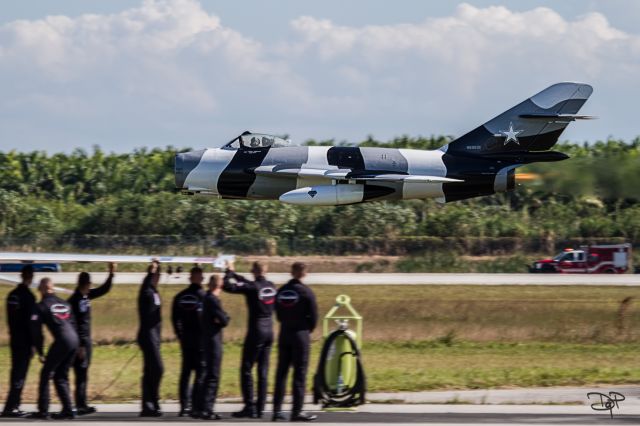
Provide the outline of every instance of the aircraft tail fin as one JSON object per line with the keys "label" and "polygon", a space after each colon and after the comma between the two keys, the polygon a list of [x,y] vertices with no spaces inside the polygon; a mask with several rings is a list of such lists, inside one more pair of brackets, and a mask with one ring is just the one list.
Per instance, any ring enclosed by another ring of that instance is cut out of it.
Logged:
{"label": "aircraft tail fin", "polygon": [[570,122],[580,119],[589,119],[595,117],[576,115],[593,91],[590,85],[570,82],[556,83],[443,147],[448,154],[483,155],[516,152],[545,151],[550,149],[558,140],[561,134]]}

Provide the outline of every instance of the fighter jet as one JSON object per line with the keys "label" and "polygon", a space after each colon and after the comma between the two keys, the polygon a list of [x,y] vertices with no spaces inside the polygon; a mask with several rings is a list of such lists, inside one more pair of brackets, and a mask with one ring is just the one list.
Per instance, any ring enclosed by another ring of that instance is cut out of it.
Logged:
{"label": "fighter jet", "polygon": [[231,199],[274,200],[297,205],[333,206],[383,200],[401,200],[434,198],[440,202],[449,202],[513,190],[516,182],[514,169],[525,164],[566,160],[568,155],[551,150],[568,124],[574,120],[594,118],[577,114],[592,92],[592,87],[586,84],[564,82],[553,85],[442,147],[433,151],[374,147],[320,146],[296,146],[288,139],[246,131],[220,148],[211,148],[177,154],[175,160],[175,183],[184,193],[210,195]]}

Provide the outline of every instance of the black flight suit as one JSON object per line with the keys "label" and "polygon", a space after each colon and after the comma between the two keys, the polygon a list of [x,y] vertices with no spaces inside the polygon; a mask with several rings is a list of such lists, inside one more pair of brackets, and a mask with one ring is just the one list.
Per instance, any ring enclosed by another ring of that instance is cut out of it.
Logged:
{"label": "black flight suit", "polygon": [[213,408],[217,395],[219,385],[223,348],[223,336],[222,329],[228,325],[230,319],[227,313],[223,310],[220,300],[210,292],[206,292],[204,297],[201,318],[202,324],[203,344],[205,367],[202,408],[205,415],[213,413]]}
{"label": "black flight suit", "polygon": [[292,279],[278,290],[276,298],[276,314],[281,326],[278,343],[278,361],[274,394],[274,413],[280,413],[285,392],[289,367],[293,366],[293,403],[292,412],[294,416],[300,413],[303,407],[310,348],[310,334],[316,326],[318,318],[316,301],[315,296],[311,289],[296,279]]}
{"label": "black flight suit", "polygon": [[[252,410],[255,408],[259,415],[263,413],[265,407],[267,391],[269,360],[273,339],[273,312],[275,305],[276,288],[274,284],[263,277],[258,277],[257,281],[250,281],[232,271],[227,271],[224,278],[223,290],[230,293],[239,294],[244,294],[248,311],[248,328],[243,347],[241,366],[241,386],[245,408]],[[258,380],[257,405],[254,400],[252,369],[257,362]]]}
{"label": "black flight suit", "polygon": [[[193,412],[201,412],[200,406],[204,365],[202,349],[202,338],[200,316],[202,309],[202,302],[205,293],[200,284],[192,284],[177,294],[173,300],[172,311],[172,321],[175,333],[181,343],[182,361],[179,385],[179,393],[181,412],[191,407]],[[190,378],[192,371],[195,375],[193,390],[190,390]]]}
{"label": "black flight suit", "polygon": [[26,284],[20,284],[8,294],[7,301],[7,320],[10,337],[11,363],[10,387],[3,413],[8,413],[19,409],[21,401],[21,396],[24,386],[30,362],[33,354],[32,349],[32,341],[30,331],[30,319],[36,303],[35,298]]}
{"label": "black flight suit", "polygon": [[53,294],[47,294],[35,307],[31,320],[34,345],[39,355],[43,355],[43,341],[42,324],[46,325],[54,339],[47,353],[41,372],[39,386],[38,411],[43,414],[48,412],[50,399],[49,392],[49,382],[52,377],[55,387],[62,406],[61,412],[69,414],[72,410],[72,404],[70,392],[68,374],[79,345],[79,341],[72,309],[69,303]]}
{"label": "black flight suit", "polygon": [[157,290],[152,284],[153,274],[148,274],[145,278],[140,289],[138,299],[139,329],[137,337],[137,341],[143,353],[142,401],[142,412],[155,412],[160,410],[159,401],[159,389],[164,369],[160,352],[161,336],[161,303],[160,296]]}
{"label": "black flight suit", "polygon": [[88,371],[91,361],[92,349],[91,326],[91,300],[103,296],[109,292],[112,286],[113,274],[110,274],[104,284],[99,287],[89,290],[89,294],[83,295],[77,288],[68,301],[72,308],[75,320],[79,341],[79,348],[84,348],[85,354],[83,360],[76,356],[73,365],[75,376],[75,396],[76,408],[87,408],[87,393]]}

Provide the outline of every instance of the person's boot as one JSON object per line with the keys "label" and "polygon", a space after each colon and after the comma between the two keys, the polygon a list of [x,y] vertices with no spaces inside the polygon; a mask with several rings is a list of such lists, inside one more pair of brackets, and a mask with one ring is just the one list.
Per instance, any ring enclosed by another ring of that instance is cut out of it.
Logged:
{"label": "person's boot", "polygon": [[85,406],[81,407],[78,407],[76,410],[77,415],[80,416],[92,414],[97,412],[97,411],[96,407],[90,406]]}
{"label": "person's boot", "polygon": [[16,409],[3,411],[0,415],[0,417],[7,418],[23,418],[29,416],[29,412],[22,411],[17,408]]}
{"label": "person's boot", "polygon": [[221,420],[222,418],[218,413],[212,412],[208,412],[201,415],[200,418],[204,420]]}
{"label": "person's boot", "polygon": [[51,416],[52,419],[57,420],[72,420],[76,418],[76,414],[73,410],[67,409],[68,410],[63,410],[57,413],[53,413]]}
{"label": "person's boot", "polygon": [[33,419],[47,420],[50,418],[50,414],[47,412],[37,411],[39,412],[34,412],[29,414],[26,418]]}
{"label": "person's boot", "polygon": [[232,417],[235,418],[257,418],[257,412],[255,408],[256,407],[249,406],[245,406],[242,410],[232,413]]}
{"label": "person's boot", "polygon": [[139,415],[141,417],[160,417],[163,415],[162,411],[158,410],[142,410]]}
{"label": "person's boot", "polygon": [[272,417],[272,422],[283,421],[287,421],[288,419],[286,415],[281,411],[274,411]]}
{"label": "person's boot", "polygon": [[178,414],[179,418],[180,417],[190,416],[192,412],[191,411],[189,408],[181,408]]}
{"label": "person's boot", "polygon": [[309,414],[304,412],[299,412],[301,413],[296,413],[292,414],[290,421],[295,422],[308,422],[313,421],[317,419],[316,415]]}

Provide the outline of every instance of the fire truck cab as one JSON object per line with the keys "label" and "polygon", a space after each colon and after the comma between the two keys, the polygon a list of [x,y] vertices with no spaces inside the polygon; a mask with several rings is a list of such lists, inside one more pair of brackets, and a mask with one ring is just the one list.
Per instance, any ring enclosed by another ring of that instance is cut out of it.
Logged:
{"label": "fire truck cab", "polygon": [[535,273],[625,273],[630,270],[631,256],[631,244],[617,244],[615,245],[602,245],[582,246],[578,249],[567,248],[553,258],[535,261],[528,271]]}

